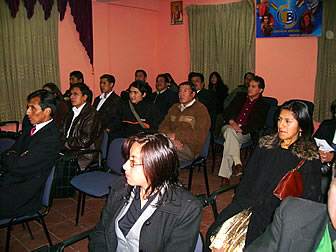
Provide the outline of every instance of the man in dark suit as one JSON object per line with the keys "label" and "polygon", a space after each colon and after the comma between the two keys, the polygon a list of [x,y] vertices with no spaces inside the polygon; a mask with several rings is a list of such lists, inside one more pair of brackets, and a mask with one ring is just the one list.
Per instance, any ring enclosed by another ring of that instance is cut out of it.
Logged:
{"label": "man in dark suit", "polygon": [[[103,131],[100,117],[97,111],[90,105],[92,101],[92,92],[86,84],[82,83],[72,84],[70,91],[70,100],[73,107],[71,112],[66,115],[64,122],[62,132],[62,152],[68,154],[76,154],[81,151],[100,149],[103,135]],[[89,153],[78,156],[78,163],[81,170],[85,170],[89,165],[98,159],[98,153]]]}
{"label": "man in dark suit", "polygon": [[224,125],[221,131],[225,140],[222,160],[218,175],[222,178],[222,186],[228,185],[230,176],[232,175],[232,166],[233,164],[237,166],[238,171],[241,171],[242,165],[240,158],[240,146],[251,139],[251,135],[257,134],[257,131],[263,127],[266,121],[268,111],[270,107],[268,103],[262,98],[262,92],[264,91],[265,85],[264,79],[256,75],[249,84],[247,95],[246,93],[238,93],[228,107],[223,111],[223,117],[226,125]]}
{"label": "man in dark suit", "polygon": [[0,178],[0,219],[9,218],[32,214],[41,209],[41,202],[46,181],[59,156],[61,145],[60,134],[52,117],[55,111],[56,102],[53,94],[45,90],[37,90],[28,96],[27,100],[28,102],[26,114],[33,127],[25,129],[15,144],[1,155],[1,163],[3,175]]}
{"label": "man in dark suit", "polygon": [[168,113],[169,110],[174,104],[179,102],[178,94],[175,92],[169,89],[168,86],[169,85],[167,76],[164,74],[159,74],[156,79],[156,91],[151,94],[149,98],[149,101],[157,106],[157,107],[160,111],[161,117],[160,122],[163,121],[163,120]]}
{"label": "man in dark suit", "polygon": [[301,251],[336,251],[336,196],[336,181],[335,179],[330,188],[327,205],[299,198],[295,198],[289,197],[284,200],[276,211],[272,222],[267,228],[265,232],[260,236],[244,251],[248,252],[261,251],[265,252],[278,251],[294,252]]}
{"label": "man in dark suit", "polygon": [[208,90],[204,88],[205,84],[204,82],[204,78],[203,74],[194,72],[191,72],[188,77],[189,81],[195,85],[197,92],[196,96],[199,101],[200,102],[205,105],[208,110],[211,120],[211,126],[210,130],[212,133],[215,125],[216,117],[216,97],[215,93],[211,90]]}
{"label": "man in dark suit", "polygon": [[108,126],[109,121],[114,114],[116,110],[117,106],[120,101],[120,97],[113,91],[113,89],[115,85],[115,78],[113,75],[105,74],[100,77],[100,89],[102,93],[101,95],[96,97],[94,101],[93,106],[99,112],[102,122],[102,127],[108,131],[109,131]]}

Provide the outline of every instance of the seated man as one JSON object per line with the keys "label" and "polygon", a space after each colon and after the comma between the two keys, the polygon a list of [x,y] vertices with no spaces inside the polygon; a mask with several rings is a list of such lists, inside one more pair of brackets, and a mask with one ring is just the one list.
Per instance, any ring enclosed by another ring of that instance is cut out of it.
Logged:
{"label": "seated man", "polygon": [[238,93],[242,92],[247,93],[247,91],[249,84],[255,75],[253,73],[249,72],[246,72],[244,76],[244,83],[231,91],[228,97],[225,99],[224,104],[224,109],[226,109],[233,100]]}
{"label": "seated man", "polygon": [[214,128],[216,119],[216,94],[211,90],[205,89],[204,86],[205,86],[203,74],[194,72],[191,72],[188,76],[188,78],[195,86],[197,92],[196,96],[200,103],[204,104],[206,107],[210,116],[211,120],[211,132]]}
{"label": "seated man", "polygon": [[336,180],[334,180],[330,187],[328,197],[328,205],[299,198],[287,197],[276,211],[272,222],[267,228],[265,232],[260,236],[250,245],[244,251],[248,252],[261,251],[265,252],[278,251],[286,251],[290,252],[305,251],[335,251],[336,247],[335,241],[336,239]]}
{"label": "seated man", "polygon": [[248,142],[251,138],[251,133],[256,134],[259,129],[263,127],[266,121],[268,111],[270,107],[268,103],[262,98],[262,93],[265,87],[264,79],[256,75],[250,83],[247,94],[245,93],[238,93],[235,98],[223,112],[223,118],[227,124],[221,129],[225,140],[222,160],[218,175],[222,178],[222,186],[228,185],[230,176],[232,175],[232,168],[233,162],[237,167],[240,172],[241,171],[242,165],[240,158],[240,148],[242,144]]}
{"label": "seated man", "polygon": [[110,140],[117,138],[127,138],[140,132],[156,132],[159,126],[160,118],[160,113],[156,106],[148,102],[147,101],[147,97],[151,92],[148,83],[138,80],[130,84],[129,89],[129,100],[125,100],[120,103],[115,114],[111,119],[108,126],[110,130]]}
{"label": "seated man", "polygon": [[70,86],[68,90],[63,95],[65,100],[68,101],[70,100],[70,90],[72,85],[78,83],[84,83],[84,77],[82,73],[83,72],[77,71],[72,71],[69,76],[69,82]]}
{"label": "seated man", "polygon": [[59,157],[59,153],[61,149],[61,141],[60,134],[52,117],[55,111],[56,103],[55,97],[52,93],[45,90],[37,90],[29,95],[27,99],[28,103],[26,113],[30,122],[33,126],[25,129],[16,142],[10,149],[2,153],[1,158],[1,163],[3,174],[0,178],[0,219],[9,218],[32,214],[41,209],[41,203],[46,180],[50,174],[52,168]]}
{"label": "seated man", "polygon": [[100,77],[100,89],[102,93],[101,95],[96,97],[94,101],[93,106],[99,113],[101,117],[102,123],[103,128],[109,131],[107,127],[109,120],[109,119],[116,111],[117,106],[120,101],[120,98],[113,90],[115,83],[115,79],[113,75],[105,74]]}
{"label": "seated man", "polygon": [[184,82],[179,85],[179,103],[174,104],[169,111],[164,120],[160,125],[159,132],[164,133],[171,139],[177,149],[178,159],[182,161],[192,160],[199,155],[206,140],[210,127],[211,122],[209,114],[205,106],[195,99],[196,89],[192,83]]}
{"label": "seated man", "polygon": [[[82,83],[72,84],[70,91],[70,100],[73,107],[72,112],[68,113],[64,121],[64,124],[62,132],[62,153],[75,154],[81,151],[90,150],[95,150],[99,149],[102,141],[103,133],[101,121],[98,112],[90,105],[92,100],[92,93],[86,84]],[[79,155],[78,161],[79,167],[83,172],[92,162],[96,161],[98,157],[98,153],[90,153],[90,154]]]}
{"label": "seated man", "polygon": [[168,80],[166,75],[164,74],[159,74],[156,79],[156,92],[153,92],[150,97],[149,100],[158,107],[159,111],[160,109],[161,118],[160,122],[164,119],[172,105],[178,102],[178,94],[175,92],[168,89]]}

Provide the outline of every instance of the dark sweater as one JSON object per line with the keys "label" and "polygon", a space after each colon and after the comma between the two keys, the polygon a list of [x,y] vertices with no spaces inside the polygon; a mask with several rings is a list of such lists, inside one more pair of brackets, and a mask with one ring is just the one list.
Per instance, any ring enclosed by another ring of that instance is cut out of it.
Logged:
{"label": "dark sweater", "polygon": [[122,101],[119,105],[115,114],[108,125],[110,132],[111,140],[117,138],[127,138],[140,132],[157,132],[159,125],[160,117],[160,113],[156,106],[145,101],[141,101],[138,103],[133,105],[140,118],[144,124],[149,127],[147,129],[143,129],[133,114],[129,106],[128,101]]}

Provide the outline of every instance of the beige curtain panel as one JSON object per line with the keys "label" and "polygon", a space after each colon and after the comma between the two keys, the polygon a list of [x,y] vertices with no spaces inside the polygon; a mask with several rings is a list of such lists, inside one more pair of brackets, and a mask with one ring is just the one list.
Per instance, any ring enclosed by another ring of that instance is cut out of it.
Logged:
{"label": "beige curtain panel", "polygon": [[321,37],[318,40],[318,52],[317,69],[315,87],[315,93],[314,102],[315,106],[314,113],[314,120],[321,122],[326,119],[331,119],[330,107],[331,103],[336,99],[336,20],[335,16],[336,10],[336,4],[335,0],[323,0],[323,10],[322,33]]}
{"label": "beige curtain panel", "polygon": [[190,48],[190,71],[202,72],[207,79],[212,71],[216,71],[220,73],[225,84],[229,86],[230,90],[243,83],[243,77],[244,73],[250,71],[254,72],[255,66],[255,17],[254,4],[248,1],[216,5],[191,5],[186,8],[188,16]]}
{"label": "beige curtain panel", "polygon": [[33,18],[28,19],[26,10],[23,1],[20,2],[20,8],[15,19],[11,17],[9,8],[5,1],[0,1],[0,51],[1,55],[0,64],[0,121],[13,120],[17,120],[21,122],[26,109],[26,98],[28,94],[38,89],[41,89],[44,84],[48,82],[52,82],[59,86],[58,39],[58,19],[57,2],[55,2],[49,19],[45,21],[41,4],[38,1],[35,6]]}

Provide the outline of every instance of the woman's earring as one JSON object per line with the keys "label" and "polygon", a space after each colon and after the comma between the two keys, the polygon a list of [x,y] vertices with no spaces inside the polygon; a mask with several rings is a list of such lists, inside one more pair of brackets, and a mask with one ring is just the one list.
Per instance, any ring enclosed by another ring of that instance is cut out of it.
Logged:
{"label": "woman's earring", "polygon": [[302,135],[302,131],[300,129],[299,133],[299,137],[303,136]]}

